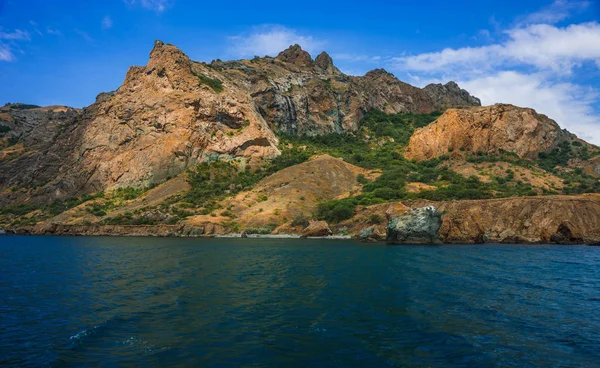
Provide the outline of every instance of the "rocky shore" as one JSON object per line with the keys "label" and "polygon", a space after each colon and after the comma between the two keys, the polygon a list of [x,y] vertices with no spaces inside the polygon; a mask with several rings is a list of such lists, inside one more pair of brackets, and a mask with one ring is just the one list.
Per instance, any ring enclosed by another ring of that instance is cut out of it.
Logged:
{"label": "rocky shore", "polygon": [[[230,232],[214,223],[201,226],[191,226],[186,224],[168,225],[82,225],[50,224],[12,229],[9,233],[24,235],[99,236],[210,237],[287,238],[354,239],[371,242],[385,242],[395,244],[470,244],[493,243],[536,244],[579,244],[600,245],[600,194],[577,196],[524,197],[500,199],[440,202],[418,201],[377,205],[365,208],[351,220],[331,226],[321,221],[312,223],[303,231],[293,232],[289,226],[274,230],[272,234],[247,234]],[[387,217],[387,223],[372,226],[361,222],[367,214],[378,214]]]}

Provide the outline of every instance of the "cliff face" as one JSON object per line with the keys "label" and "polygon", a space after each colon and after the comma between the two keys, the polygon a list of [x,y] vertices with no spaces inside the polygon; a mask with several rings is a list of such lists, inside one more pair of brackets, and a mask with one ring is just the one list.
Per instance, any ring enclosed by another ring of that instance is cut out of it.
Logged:
{"label": "cliff face", "polygon": [[277,139],[254,107],[251,99],[233,83],[220,77],[204,65],[191,62],[187,56],[174,46],[157,41],[150,55],[150,61],[146,67],[131,67],[122,86],[113,94],[100,98],[93,107],[94,112],[86,123],[80,142],[76,145],[74,154],[78,159],[78,166],[81,171],[88,173],[87,186],[97,190],[112,187],[145,185],[176,175],[191,164],[213,157],[224,155],[252,158],[272,157],[278,154]]}
{"label": "cliff face", "polygon": [[260,113],[275,131],[289,134],[310,135],[354,130],[365,112],[374,108],[389,113],[428,113],[441,109],[446,106],[479,106],[480,101],[459,88],[448,88],[431,93],[434,88],[420,89],[400,81],[391,74],[382,69],[376,69],[361,77],[349,76],[342,73],[334,65],[330,56],[323,51],[314,61],[309,54],[295,44],[274,58],[268,57],[228,62],[215,61],[210,66],[244,86],[252,97]]}
{"label": "cliff face", "polygon": [[565,130],[561,130],[558,124],[544,115],[536,113],[533,109],[516,107],[511,105],[498,104],[492,106],[463,109],[449,109],[433,123],[423,128],[416,130],[410,141],[405,153],[406,158],[421,160],[447,155],[464,155],[468,153],[482,153],[490,155],[494,155],[503,151],[515,153],[522,158],[537,158],[539,152],[545,152],[549,151],[563,141],[570,142],[577,138]]}
{"label": "cliff face", "polygon": [[[60,150],[55,147],[57,140],[67,132],[70,132],[77,123],[76,118],[80,115],[81,110],[63,106],[55,106],[43,107],[20,104],[9,104],[0,108],[0,127],[4,127],[0,137],[0,190],[4,187],[20,186],[31,187],[41,186],[52,180],[68,155],[68,149]],[[10,193],[10,197],[18,196],[18,193]]]}

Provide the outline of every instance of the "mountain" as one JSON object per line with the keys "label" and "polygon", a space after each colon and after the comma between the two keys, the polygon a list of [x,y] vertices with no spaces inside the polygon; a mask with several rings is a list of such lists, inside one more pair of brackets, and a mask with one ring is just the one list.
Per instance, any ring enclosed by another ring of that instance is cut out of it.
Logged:
{"label": "mountain", "polygon": [[[315,60],[297,45],[292,46],[274,58],[269,57],[227,62],[215,61],[209,64],[192,61],[175,46],[156,41],[147,66],[130,68],[122,85],[117,91],[99,94],[95,103],[81,110],[66,108],[60,115],[45,108],[21,109],[13,105],[4,106],[0,124],[11,129],[4,139],[4,155],[10,154],[11,160],[2,163],[1,188],[23,188],[2,196],[0,203],[29,198],[46,201],[122,187],[143,187],[159,183],[200,162],[217,159],[244,158],[252,165],[279,155],[277,134],[310,135],[354,131],[367,110],[377,109],[387,112],[427,113],[440,109],[450,101],[453,106],[466,106],[480,103],[458,87],[437,92],[445,96],[438,104],[426,91],[402,82],[382,69],[374,70],[361,77],[348,76],[340,72],[326,53],[321,53]],[[9,139],[23,149],[7,148]],[[39,141],[38,136],[46,136],[46,141]]]}

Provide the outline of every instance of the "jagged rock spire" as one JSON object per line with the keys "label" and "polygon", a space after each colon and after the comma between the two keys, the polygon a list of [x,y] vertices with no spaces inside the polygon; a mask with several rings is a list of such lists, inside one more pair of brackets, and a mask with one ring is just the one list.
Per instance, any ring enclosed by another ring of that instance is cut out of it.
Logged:
{"label": "jagged rock spire", "polygon": [[324,51],[318,55],[315,60],[315,65],[317,69],[326,74],[337,74],[341,72],[334,66],[332,58]]}
{"label": "jagged rock spire", "polygon": [[309,53],[302,49],[300,45],[296,44],[289,47],[285,50],[279,53],[276,59],[280,60],[280,61],[294,64],[300,66],[312,66],[314,62],[313,61]]}

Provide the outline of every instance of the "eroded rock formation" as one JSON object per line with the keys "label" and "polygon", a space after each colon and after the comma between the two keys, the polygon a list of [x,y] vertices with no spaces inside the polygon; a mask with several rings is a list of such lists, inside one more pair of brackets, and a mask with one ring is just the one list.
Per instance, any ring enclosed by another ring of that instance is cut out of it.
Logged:
{"label": "eroded rock formation", "polygon": [[514,153],[522,158],[537,158],[539,153],[549,151],[565,140],[570,142],[577,137],[560,128],[556,122],[530,108],[521,108],[513,105],[497,104],[497,105],[464,109],[449,109],[433,123],[421,129],[417,129],[411,138],[405,153],[406,158],[423,160],[446,155],[462,156],[471,153],[480,153],[490,155],[494,155],[504,151]]}
{"label": "eroded rock formation", "polygon": [[442,223],[441,217],[442,213],[433,206],[425,206],[427,207],[414,208],[390,219],[387,226],[387,242],[395,244],[437,244],[442,243],[438,237],[438,231]]}

